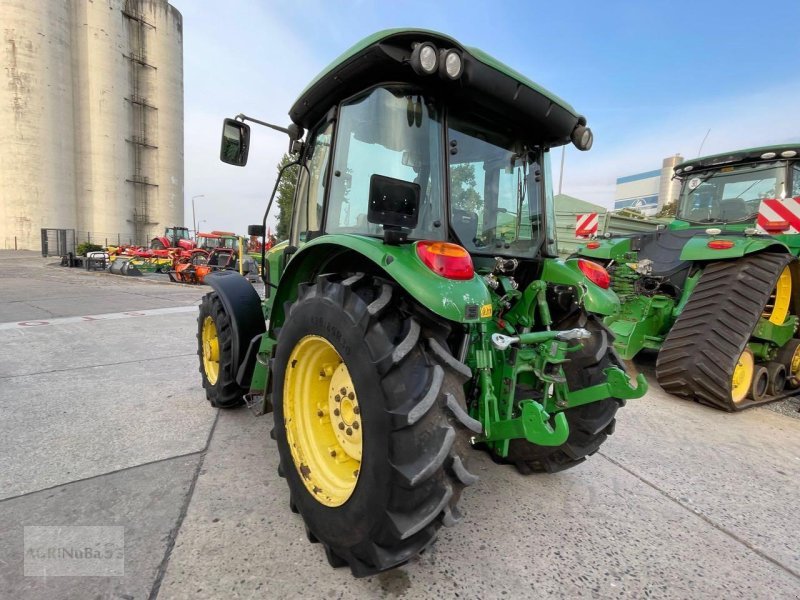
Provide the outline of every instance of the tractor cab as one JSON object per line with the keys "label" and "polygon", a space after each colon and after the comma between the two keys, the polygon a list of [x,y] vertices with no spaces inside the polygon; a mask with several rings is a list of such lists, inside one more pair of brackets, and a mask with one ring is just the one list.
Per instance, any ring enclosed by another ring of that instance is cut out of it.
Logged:
{"label": "tractor cab", "polygon": [[221,239],[218,234],[201,232],[197,234],[196,239],[197,247],[204,250],[209,251],[217,247],[221,244]]}
{"label": "tractor cab", "polygon": [[151,249],[165,250],[171,248],[177,248],[189,251],[195,248],[195,243],[190,237],[188,228],[179,226],[175,226],[165,228],[165,232],[163,236],[158,236],[152,239],[150,245]]}
{"label": "tractor cab", "polygon": [[[541,140],[511,133],[515,128],[487,119],[483,122],[470,110],[448,105],[434,95],[409,85],[390,85],[371,89],[340,106],[338,135],[332,139],[331,124],[325,124],[311,140],[312,168],[301,175],[300,192],[293,231],[294,243],[324,234],[360,235],[400,242],[423,240],[457,243],[473,255],[533,258],[546,243],[545,225],[545,197],[549,194],[544,170],[548,150]],[[328,149],[333,142],[337,150],[331,162],[329,183],[321,179],[327,170]],[[319,202],[328,183],[330,187],[327,206]]]}
{"label": "tractor cab", "polygon": [[761,233],[776,234],[795,232],[800,221],[800,211],[793,206],[800,205],[800,144],[758,148],[685,161],[675,167],[675,176],[681,183],[675,222],[670,227],[675,229],[721,227],[726,230],[739,231],[756,227]]}
{"label": "tractor cab", "polygon": [[216,248],[222,248],[231,249],[238,252],[241,238],[232,232],[220,231],[215,230],[209,233],[197,233],[197,247],[210,251]]}
{"label": "tractor cab", "polygon": [[[311,240],[330,235],[352,235],[383,240],[388,244],[415,244],[417,248],[443,249],[452,255],[436,255],[441,274],[459,273],[468,279],[458,262],[470,262],[480,271],[491,272],[498,256],[526,261],[556,255],[550,162],[550,149],[572,141],[579,149],[589,150],[593,139],[584,119],[567,103],[479,50],[462,46],[451,38],[428,31],[393,30],[371,36],[339,58],[302,93],[290,111],[296,132],[308,130],[305,140],[292,142],[303,168],[299,172],[289,247],[291,253]],[[241,165],[249,149],[249,127],[243,121],[228,119],[224,127],[221,160]],[[434,242],[450,243],[455,246],[430,246]]]}
{"label": "tractor cab", "polygon": [[165,231],[165,236],[172,240],[190,240],[189,230],[185,227],[168,227]]}
{"label": "tractor cab", "polygon": [[232,232],[212,230],[212,235],[217,236],[218,242],[217,247],[229,249],[238,252],[239,250],[241,237]]}

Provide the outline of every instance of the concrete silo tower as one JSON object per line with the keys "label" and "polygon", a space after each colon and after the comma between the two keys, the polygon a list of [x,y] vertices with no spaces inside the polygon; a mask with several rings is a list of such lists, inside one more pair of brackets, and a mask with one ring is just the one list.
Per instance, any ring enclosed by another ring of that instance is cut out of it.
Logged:
{"label": "concrete silo tower", "polygon": [[[40,245],[40,228],[75,229],[79,241],[144,243],[167,226],[183,224],[183,122],[182,17],[166,0],[76,0],[53,2],[49,0],[0,0],[4,23],[0,78],[7,78],[0,85],[0,141],[13,160],[3,161],[0,170],[0,246],[37,249]],[[23,48],[12,55],[8,48]]]}
{"label": "concrete silo tower", "polygon": [[0,51],[0,146],[2,153],[0,160],[0,248],[39,248],[40,227],[50,223],[61,228],[76,229],[78,221],[75,192],[74,90],[71,63],[73,44],[71,9],[68,2],[0,0],[2,19]]}

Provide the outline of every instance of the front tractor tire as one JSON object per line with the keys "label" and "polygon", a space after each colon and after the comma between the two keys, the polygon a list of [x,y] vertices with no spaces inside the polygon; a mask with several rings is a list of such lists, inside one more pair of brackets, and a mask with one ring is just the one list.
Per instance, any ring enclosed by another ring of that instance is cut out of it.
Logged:
{"label": "front tractor tire", "polygon": [[275,428],[273,432],[279,451],[279,473],[289,485],[291,509],[303,516],[309,541],[321,543],[332,567],[349,566],[354,576],[367,576],[402,565],[432,544],[441,525],[452,526],[461,519],[457,506],[463,488],[478,480],[465,467],[459,450],[468,443],[455,430],[479,426],[466,415],[462,384],[470,375],[469,368],[453,359],[440,336],[427,330],[420,312],[407,302],[392,284],[359,273],[346,278],[322,275],[314,283],[301,285],[296,303],[287,306],[286,320],[279,332],[274,367]]}
{"label": "front tractor tire", "polygon": [[[623,399],[608,398],[564,410],[569,428],[569,436],[564,444],[558,447],[538,446],[523,439],[510,440],[508,456],[500,460],[514,465],[520,473],[525,475],[542,472],[555,473],[577,466],[593,455],[615,430],[617,410],[625,404]],[[605,379],[604,369],[614,366],[626,369],[613,350],[611,334],[593,317],[582,314],[558,326],[564,329],[583,327],[592,332],[592,337],[583,343],[582,349],[569,355],[569,360],[563,368],[571,389],[581,389],[602,383]]]}
{"label": "front tractor tire", "polygon": [[243,404],[246,391],[236,382],[232,346],[232,322],[216,291],[203,296],[199,309],[197,338],[198,344],[199,369],[202,376],[202,384],[208,400],[212,406],[220,408],[234,408]]}

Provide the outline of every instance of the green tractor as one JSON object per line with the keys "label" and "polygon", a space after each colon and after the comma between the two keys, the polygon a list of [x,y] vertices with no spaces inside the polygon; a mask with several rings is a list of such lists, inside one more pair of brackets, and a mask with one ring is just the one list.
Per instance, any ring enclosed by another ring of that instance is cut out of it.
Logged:
{"label": "green tractor", "polygon": [[800,306],[800,272],[796,258],[800,250],[800,143],[743,150],[685,161],[673,169],[681,184],[676,219],[664,230],[625,237],[594,240],[585,244],[577,253],[606,267],[622,304],[621,313],[604,318],[615,337],[615,348],[624,359],[631,359],[644,349],[657,350],[656,376],[664,391],[731,412],[781,398],[785,388],[800,386],[800,340],[797,335]]}
{"label": "green tractor", "polygon": [[[601,319],[620,309],[604,269],[587,260],[556,260],[550,166],[550,149],[571,142],[585,151],[591,144],[591,131],[569,105],[488,55],[441,34],[420,30],[389,30],[364,39],[331,64],[302,93],[289,112],[293,123],[285,129],[242,116],[224,121],[221,160],[244,166],[249,148],[249,120],[287,133],[296,160],[285,168],[299,168],[289,241],[261,255],[265,299],[236,272],[214,273],[205,280],[215,290],[202,300],[198,322],[200,369],[208,400],[221,409],[246,403],[258,412],[274,411],[273,435],[279,451],[279,473],[288,482],[291,509],[303,516],[309,540],[322,543],[331,566],[349,566],[355,576],[366,576],[402,565],[431,545],[440,526],[453,526],[462,518],[457,505],[463,489],[478,480],[466,463],[472,445],[484,449],[498,462],[514,464],[522,473],[562,471],[583,462],[614,432],[615,415],[626,399],[641,397],[648,389],[642,375],[633,385],[615,354]],[[263,237],[274,190],[261,225],[251,226],[249,234]]]}

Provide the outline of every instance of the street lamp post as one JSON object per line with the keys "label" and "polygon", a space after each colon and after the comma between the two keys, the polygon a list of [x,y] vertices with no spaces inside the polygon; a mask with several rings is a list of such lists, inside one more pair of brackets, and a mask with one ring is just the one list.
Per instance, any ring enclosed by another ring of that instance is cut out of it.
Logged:
{"label": "street lamp post", "polygon": [[195,236],[196,238],[197,232],[197,226],[195,206],[195,199],[205,197],[204,195],[196,195],[192,197],[192,198],[193,224]]}

